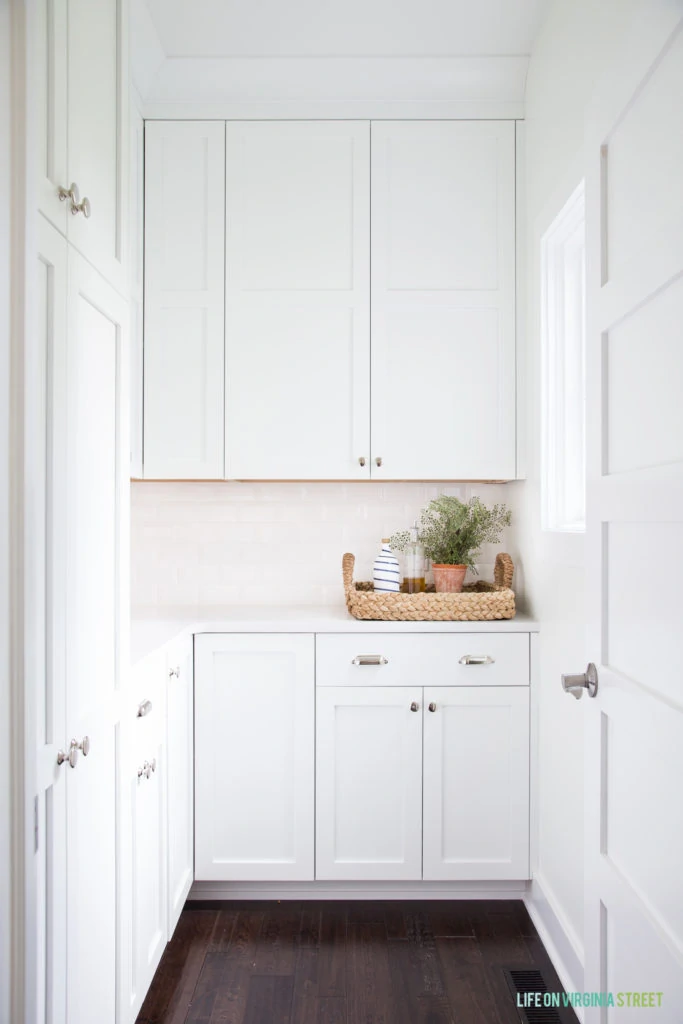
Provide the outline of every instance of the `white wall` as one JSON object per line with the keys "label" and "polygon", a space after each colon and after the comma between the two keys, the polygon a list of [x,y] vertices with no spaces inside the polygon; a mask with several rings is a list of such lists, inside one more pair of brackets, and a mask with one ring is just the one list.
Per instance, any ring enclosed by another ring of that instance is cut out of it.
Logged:
{"label": "white wall", "polygon": [[[431,485],[412,483],[309,483],[132,483],[132,602],[134,611],[240,604],[344,605],[340,563],[345,550],[356,554],[356,579],[368,579],[383,536],[411,525],[423,506],[438,493],[454,493],[465,499],[476,492],[488,503],[509,500],[510,485]],[[509,549],[509,538],[503,546],[482,552],[481,577],[491,579],[496,550]]]}
{"label": "white wall", "polygon": [[636,0],[554,0],[533,48],[526,89],[526,193],[525,242],[527,261],[526,317],[526,356],[528,391],[528,481],[511,486],[530,610],[541,621],[538,737],[539,825],[534,905],[562,963],[565,985],[575,990],[583,989],[583,705],[561,692],[561,673],[582,671],[590,658],[585,643],[584,537],[542,532],[540,521],[540,263],[540,239],[584,175],[583,150],[584,127],[591,96],[601,75],[608,69],[628,28],[630,14],[643,4]]}
{"label": "white wall", "polygon": [[[9,675],[9,383],[10,312],[9,293],[10,268],[9,249],[10,225],[9,220],[10,204],[6,201],[0,204],[0,750],[9,751],[10,694]],[[11,947],[10,942],[10,834],[11,828],[9,770],[10,766],[6,761],[5,769],[0,775],[0,1022],[9,1022],[9,1008]],[[9,0],[0,0],[0,194],[6,197],[10,195],[10,22]]]}

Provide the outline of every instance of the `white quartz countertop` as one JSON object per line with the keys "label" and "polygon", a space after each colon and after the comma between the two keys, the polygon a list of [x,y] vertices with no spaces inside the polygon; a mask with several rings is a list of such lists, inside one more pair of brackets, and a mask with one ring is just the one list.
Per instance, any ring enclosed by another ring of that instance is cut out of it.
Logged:
{"label": "white quartz countertop", "polygon": [[131,623],[131,663],[135,664],[156,650],[176,639],[194,634],[235,632],[242,633],[348,633],[365,634],[388,633],[499,633],[536,632],[539,628],[538,623],[519,612],[513,620],[452,622],[422,621],[391,621],[359,620],[352,617],[344,607],[236,607],[179,609],[171,614],[155,615],[151,613],[132,617]]}

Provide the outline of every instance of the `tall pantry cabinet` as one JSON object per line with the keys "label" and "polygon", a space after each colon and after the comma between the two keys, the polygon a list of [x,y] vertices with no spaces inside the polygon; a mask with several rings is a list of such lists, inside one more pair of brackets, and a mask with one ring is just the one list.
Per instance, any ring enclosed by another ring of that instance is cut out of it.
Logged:
{"label": "tall pantry cabinet", "polygon": [[153,122],[146,125],[145,339],[144,474],[145,478],[275,480],[511,479],[516,477],[515,252],[515,122],[509,121]]}
{"label": "tall pantry cabinet", "polygon": [[33,476],[37,519],[26,527],[34,539],[30,636],[46,638],[31,657],[29,685],[36,699],[37,794],[35,808],[38,952],[36,991],[38,1018],[58,1024],[116,1024],[118,1000],[117,987],[121,721],[121,694],[126,663],[121,640],[127,618],[128,414],[128,320],[126,240],[127,169],[126,0],[42,0],[29,10],[31,132],[35,140],[36,259],[29,298],[32,321],[26,365],[31,384],[26,472]]}

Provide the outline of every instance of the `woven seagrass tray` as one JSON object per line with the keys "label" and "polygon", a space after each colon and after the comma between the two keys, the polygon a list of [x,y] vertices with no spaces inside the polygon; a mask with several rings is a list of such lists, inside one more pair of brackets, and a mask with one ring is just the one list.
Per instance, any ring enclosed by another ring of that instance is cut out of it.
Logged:
{"label": "woven seagrass tray", "polygon": [[425,593],[375,593],[371,582],[353,582],[353,573],[355,558],[353,554],[347,553],[343,555],[342,568],[347,608],[355,618],[368,620],[463,621],[511,619],[515,614],[515,596],[511,586],[514,569],[512,560],[508,554],[500,553],[496,556],[493,584],[480,581],[464,587],[462,593],[435,593],[433,586]]}

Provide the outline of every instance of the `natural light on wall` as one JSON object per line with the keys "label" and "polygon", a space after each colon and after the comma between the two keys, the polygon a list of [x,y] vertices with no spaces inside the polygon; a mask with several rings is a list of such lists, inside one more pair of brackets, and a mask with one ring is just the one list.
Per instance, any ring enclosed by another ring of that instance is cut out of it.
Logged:
{"label": "natural light on wall", "polygon": [[567,532],[585,532],[585,219],[584,186],[582,182],[569,199],[544,236],[541,245],[541,270],[542,430],[542,525],[544,530]]}

